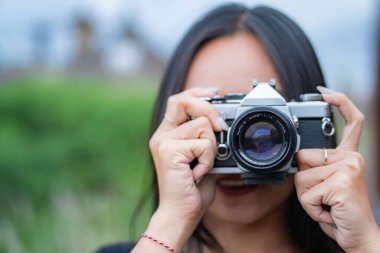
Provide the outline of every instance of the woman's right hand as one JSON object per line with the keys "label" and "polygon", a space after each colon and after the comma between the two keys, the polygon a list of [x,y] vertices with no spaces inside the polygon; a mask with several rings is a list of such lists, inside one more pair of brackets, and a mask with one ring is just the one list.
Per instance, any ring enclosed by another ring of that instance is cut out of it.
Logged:
{"label": "woman's right hand", "polygon": [[[169,97],[166,113],[162,123],[152,137],[149,144],[155,165],[159,189],[159,206],[151,220],[150,224],[146,233],[157,233],[153,235],[163,240],[159,227],[163,228],[167,236],[168,229],[174,228],[173,237],[165,238],[166,242],[179,251],[183,247],[214,198],[215,192],[215,180],[213,176],[206,174],[212,169],[216,153],[216,141],[214,132],[222,130],[219,121],[219,113],[216,108],[209,103],[198,98],[201,97],[210,97],[216,94],[206,89],[194,88]],[[190,163],[197,158],[197,165],[191,169]],[[174,237],[181,237],[176,239]]]}
{"label": "woman's right hand", "polygon": [[[200,181],[204,175],[212,169],[216,151],[216,143],[214,131],[221,131],[218,121],[219,114],[214,106],[207,102],[199,99],[198,97],[202,97],[216,95],[205,89],[195,88],[180,93],[172,96],[168,100],[167,108],[165,117],[157,130],[152,137],[149,144],[155,165],[158,180],[160,200],[158,209],[184,220],[199,220],[205,210],[213,199],[214,191],[212,184],[203,182],[198,185],[196,183]],[[198,160],[198,164],[191,170],[190,163],[196,159]],[[204,178],[204,181],[211,181],[211,178]],[[192,120],[188,119],[196,118]]]}

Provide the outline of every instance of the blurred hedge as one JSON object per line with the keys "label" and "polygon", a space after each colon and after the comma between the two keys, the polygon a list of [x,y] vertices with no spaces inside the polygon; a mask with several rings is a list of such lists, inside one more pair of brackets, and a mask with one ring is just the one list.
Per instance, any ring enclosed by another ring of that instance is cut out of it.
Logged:
{"label": "blurred hedge", "polygon": [[[124,84],[120,81],[111,81],[104,79],[92,78],[31,76],[10,81],[0,87],[0,199],[1,217],[11,219],[17,224],[17,214],[12,206],[25,200],[31,203],[36,212],[49,212],[51,203],[52,192],[63,189],[68,189],[75,194],[87,193],[92,194],[111,192],[134,199],[126,201],[133,204],[141,188],[143,173],[148,168],[148,128],[156,89],[151,80],[135,80]],[[24,232],[18,231],[21,237]]]}

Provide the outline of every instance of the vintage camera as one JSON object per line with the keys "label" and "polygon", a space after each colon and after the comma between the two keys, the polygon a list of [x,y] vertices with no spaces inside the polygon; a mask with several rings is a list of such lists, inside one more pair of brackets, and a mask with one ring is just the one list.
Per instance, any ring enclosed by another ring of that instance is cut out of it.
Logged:
{"label": "vintage camera", "polygon": [[295,153],[300,149],[307,148],[335,148],[335,130],[332,120],[332,115],[329,104],[323,101],[320,94],[303,94],[300,98],[301,102],[287,102],[275,89],[275,80],[264,83],[254,81],[252,91],[246,95],[242,94],[227,94],[223,97],[216,96],[207,100],[217,108],[229,127],[228,131],[216,132],[217,146],[217,155],[214,162],[214,167],[211,173],[240,174],[247,184],[281,184],[289,174],[294,173],[298,170],[295,157]]}

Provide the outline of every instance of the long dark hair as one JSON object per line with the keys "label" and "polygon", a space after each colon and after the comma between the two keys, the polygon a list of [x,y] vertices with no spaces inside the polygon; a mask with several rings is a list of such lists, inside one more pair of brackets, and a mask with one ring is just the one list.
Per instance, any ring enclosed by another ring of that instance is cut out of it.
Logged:
{"label": "long dark hair", "polygon": [[[152,121],[152,133],[156,130],[163,118],[168,97],[183,90],[183,85],[187,76],[189,68],[197,51],[207,42],[218,37],[231,35],[241,32],[252,34],[261,42],[272,60],[283,88],[286,99],[298,101],[300,94],[305,93],[316,92],[316,86],[325,84],[323,76],[318,60],[309,40],[297,24],[280,12],[271,8],[262,6],[250,9],[244,6],[236,4],[227,4],[211,11],[193,26],[184,37],[175,51],[168,65],[161,84]],[[291,235],[299,249],[308,253],[335,253],[344,251],[337,244],[322,231],[318,224],[307,215],[301,206],[294,191],[289,198],[287,212],[287,218]],[[194,232],[192,240],[220,252],[224,252],[217,241],[201,222]],[[158,205],[158,196],[157,183],[154,176],[155,209]]]}

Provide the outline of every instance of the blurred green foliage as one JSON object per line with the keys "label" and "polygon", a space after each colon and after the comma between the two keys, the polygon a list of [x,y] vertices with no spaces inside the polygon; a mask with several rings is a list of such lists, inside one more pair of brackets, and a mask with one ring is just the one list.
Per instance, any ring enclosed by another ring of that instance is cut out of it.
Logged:
{"label": "blurred green foliage", "polygon": [[[134,80],[126,82],[92,77],[29,76],[3,82],[0,90],[0,252],[91,252],[104,243],[131,239],[128,230],[129,219],[142,190],[149,186],[150,174],[148,148],[149,123],[155,95],[157,81],[152,78]],[[148,217],[149,206],[142,212],[142,217]],[[139,223],[142,230],[144,225]]]}

